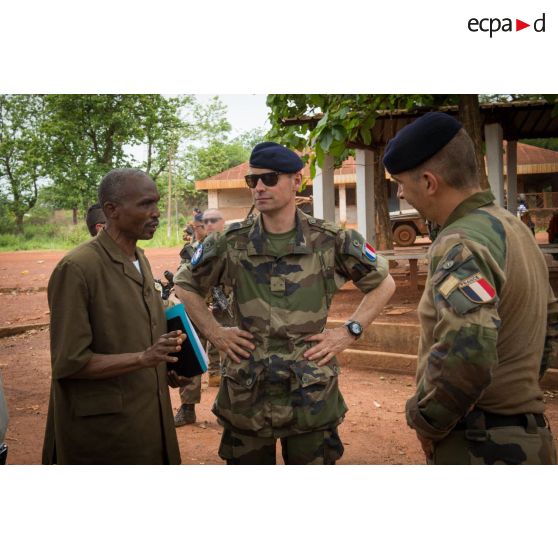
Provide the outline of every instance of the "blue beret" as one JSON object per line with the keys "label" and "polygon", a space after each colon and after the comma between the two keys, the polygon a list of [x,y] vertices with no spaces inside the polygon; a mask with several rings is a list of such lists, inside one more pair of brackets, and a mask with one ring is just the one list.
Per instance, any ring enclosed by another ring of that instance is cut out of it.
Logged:
{"label": "blue beret", "polygon": [[410,124],[401,129],[387,144],[383,160],[384,165],[390,174],[398,174],[416,167],[430,158],[443,148],[457,133],[462,127],[461,123],[454,118],[444,113],[436,112],[430,112],[420,117]]}
{"label": "blue beret", "polygon": [[293,173],[300,171],[304,166],[302,159],[295,153],[289,149],[274,142],[264,142],[256,145],[253,149],[250,158],[249,163],[251,167],[269,169],[280,172]]}

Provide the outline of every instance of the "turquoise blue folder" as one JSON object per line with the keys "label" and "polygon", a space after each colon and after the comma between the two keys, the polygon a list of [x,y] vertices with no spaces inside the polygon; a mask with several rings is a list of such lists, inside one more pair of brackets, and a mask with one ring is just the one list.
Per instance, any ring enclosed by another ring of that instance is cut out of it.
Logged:
{"label": "turquoise blue folder", "polygon": [[167,321],[167,332],[180,330],[187,334],[187,338],[182,345],[181,352],[172,354],[179,359],[177,363],[167,363],[167,368],[174,371],[179,375],[189,377],[200,375],[208,369],[208,359],[204,348],[191,322],[183,304],[179,304],[166,309],[165,313]]}

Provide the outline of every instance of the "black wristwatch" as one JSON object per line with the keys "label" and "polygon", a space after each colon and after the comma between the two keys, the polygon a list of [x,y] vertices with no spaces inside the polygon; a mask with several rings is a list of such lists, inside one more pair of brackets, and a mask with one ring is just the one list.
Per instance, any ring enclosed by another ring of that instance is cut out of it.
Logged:
{"label": "black wristwatch", "polygon": [[363,332],[363,328],[361,324],[357,321],[353,320],[349,320],[344,324],[349,332],[352,336],[358,339],[362,334]]}

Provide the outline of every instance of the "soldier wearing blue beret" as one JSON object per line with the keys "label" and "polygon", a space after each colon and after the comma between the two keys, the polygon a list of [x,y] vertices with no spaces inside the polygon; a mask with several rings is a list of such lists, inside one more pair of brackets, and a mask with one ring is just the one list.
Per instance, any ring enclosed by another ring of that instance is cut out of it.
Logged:
{"label": "soldier wearing blue beret", "polygon": [[429,267],[425,290],[419,305],[421,332],[418,360],[416,393],[406,404],[407,423],[416,431],[429,464],[556,464],[554,441],[544,413],[543,395],[539,382],[548,365],[550,354],[558,338],[558,304],[549,285],[547,265],[528,228],[515,216],[495,204],[492,192],[480,188],[473,143],[461,123],[445,113],[434,112],[422,116],[401,130],[389,143],[385,152],[384,165],[399,185],[398,196],[413,205],[426,219],[439,225],[439,232],[429,251]]}
{"label": "soldier wearing blue beret", "polygon": [[[264,142],[255,146],[250,157],[250,172],[244,177],[259,216],[228,227],[222,235],[214,234],[207,238],[188,266],[183,266],[175,277],[176,293],[186,305],[193,320],[205,336],[227,356],[222,365],[222,380],[213,410],[224,429],[218,454],[229,464],[275,464],[277,439],[281,441],[283,459],[286,464],[333,464],[344,454],[337,428],[348,411],[338,386],[339,367],[335,355],[346,348],[362,334],[362,330],[377,316],[394,291],[394,282],[389,274],[386,260],[376,254],[357,231],[347,230],[305,214],[296,207],[296,195],[302,183],[303,161],[296,153],[274,142]],[[349,279],[365,294],[361,303],[344,326],[326,330],[327,317],[333,294]],[[205,307],[202,297],[216,284],[231,286],[234,294],[235,327],[226,328],[219,325]]]}

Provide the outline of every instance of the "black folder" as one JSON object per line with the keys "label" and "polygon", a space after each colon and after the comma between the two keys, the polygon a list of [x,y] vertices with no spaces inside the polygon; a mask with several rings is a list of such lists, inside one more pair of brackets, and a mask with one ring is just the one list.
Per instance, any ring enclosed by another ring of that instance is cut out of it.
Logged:
{"label": "black folder", "polygon": [[206,353],[192,324],[187,314],[183,304],[178,304],[166,309],[167,329],[168,332],[179,330],[186,334],[187,338],[182,345],[181,352],[171,354],[178,357],[178,362],[174,363],[167,363],[167,370],[174,370],[179,376],[191,377],[202,374],[208,369],[208,359]]}

